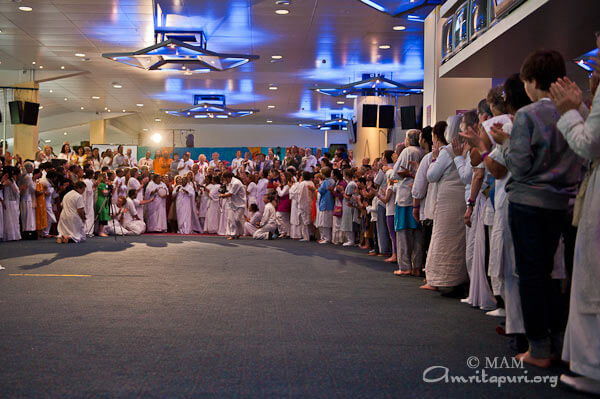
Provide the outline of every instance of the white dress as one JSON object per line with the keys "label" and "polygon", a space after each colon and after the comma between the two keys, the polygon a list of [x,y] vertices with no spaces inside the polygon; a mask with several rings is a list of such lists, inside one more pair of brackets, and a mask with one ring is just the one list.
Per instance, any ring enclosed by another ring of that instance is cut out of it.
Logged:
{"label": "white dress", "polygon": [[599,243],[600,231],[600,164],[600,90],[598,90],[594,98],[591,112],[584,124],[585,111],[569,111],[562,116],[557,125],[572,150],[580,156],[593,161],[593,165],[585,192],[584,202],[577,232],[572,280],[571,295],[568,323],[564,342],[562,358],[570,363],[570,370],[600,382],[600,341],[599,337],[600,325],[600,291],[597,286],[600,279],[600,247]]}
{"label": "white dress", "polygon": [[[137,178],[130,178],[127,183],[127,191],[133,189],[137,191],[140,188],[141,184]],[[144,210],[143,205],[142,205],[136,205],[136,211],[138,216],[143,219],[144,212],[142,211]],[[138,201],[138,204],[143,200],[143,193],[144,189],[138,191],[135,199]]]}
{"label": "white dress", "polygon": [[300,223],[299,214],[299,189],[300,187],[298,181],[290,187],[289,193],[289,197],[291,202],[290,223],[290,238],[294,239],[301,238],[301,235],[299,227]]}
{"label": "white dress", "polygon": [[192,182],[188,182],[187,186],[186,184],[187,191],[191,193],[190,199],[192,213],[191,217],[192,229],[193,232],[202,233],[204,232],[203,227],[200,223],[200,219],[197,200],[196,199],[196,191]]}
{"label": "white dress", "polygon": [[26,188],[21,192],[20,201],[20,205],[21,227],[22,231],[36,231],[35,204],[36,206],[35,197],[36,186],[30,174],[24,174],[20,183],[26,185]]}
{"label": "white dress", "polygon": [[257,184],[256,191],[256,202],[258,206],[260,211],[263,212],[264,210],[265,204],[263,198],[266,193],[267,193],[268,189],[268,179],[263,178],[262,177]]}
{"label": "white dress", "polygon": [[215,184],[210,184],[206,186],[208,198],[207,210],[206,212],[204,228],[205,233],[214,234],[219,230],[219,225],[221,213],[219,201],[219,190],[220,186]]}
{"label": "white dress", "polygon": [[194,192],[190,193],[187,185],[185,186],[177,185],[173,191],[172,195],[176,203],[176,207],[178,231],[179,234],[192,234],[192,203],[191,199]]}
{"label": "white dress", "polygon": [[150,181],[146,189],[146,199],[154,198],[154,200],[147,204],[147,231],[152,232],[164,232],[167,230],[166,211],[166,199],[160,197],[168,194],[168,190],[164,183],[157,184],[152,181]]}
{"label": "white dress", "polygon": [[78,210],[79,209],[85,208],[84,200],[83,196],[73,189],[64,196],[62,203],[62,210],[58,225],[58,235],[64,237],[68,237],[76,243],[85,241],[86,237],[84,229],[84,222],[79,215]]}
{"label": "white dress", "polygon": [[3,190],[4,203],[6,208],[4,211],[4,226],[3,241],[21,240],[19,221],[20,211],[19,207],[20,199],[19,189],[15,182],[12,182],[11,184],[4,187]]}
{"label": "white dress", "polygon": [[85,225],[84,229],[87,236],[90,237],[94,235],[94,195],[93,182],[89,179],[85,179],[82,181],[86,184],[86,188],[83,196],[85,206],[84,206],[86,218]]}

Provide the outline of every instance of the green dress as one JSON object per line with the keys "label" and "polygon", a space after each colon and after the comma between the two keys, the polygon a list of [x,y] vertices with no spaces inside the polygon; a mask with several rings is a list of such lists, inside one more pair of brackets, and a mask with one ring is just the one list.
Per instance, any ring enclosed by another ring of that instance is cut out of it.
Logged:
{"label": "green dress", "polygon": [[103,193],[104,190],[107,190],[107,185],[103,182],[98,185],[97,190],[97,198],[95,206],[95,211],[98,216],[98,221],[103,222],[107,222],[110,220],[109,207],[110,199],[107,200],[107,195],[106,197]]}

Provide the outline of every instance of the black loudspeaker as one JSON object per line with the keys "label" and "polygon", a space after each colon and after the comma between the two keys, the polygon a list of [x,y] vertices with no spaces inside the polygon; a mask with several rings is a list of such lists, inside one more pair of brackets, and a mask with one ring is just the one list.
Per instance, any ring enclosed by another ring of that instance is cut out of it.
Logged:
{"label": "black loudspeaker", "polygon": [[35,126],[38,122],[39,109],[40,103],[24,102],[23,116],[22,123]]}
{"label": "black loudspeaker", "polygon": [[392,105],[380,105],[379,108],[379,128],[384,128],[391,129],[395,127],[395,107]]}
{"label": "black loudspeaker", "polygon": [[363,104],[362,123],[362,127],[377,127],[377,123],[378,105],[372,104]]}
{"label": "black loudspeaker", "polygon": [[11,124],[18,124],[22,123],[23,115],[23,103],[20,101],[13,101],[9,102],[9,107],[11,119]]}
{"label": "black loudspeaker", "polygon": [[413,129],[417,129],[416,110],[415,106],[405,106],[401,108],[401,125],[403,130]]}
{"label": "black loudspeaker", "polygon": [[194,135],[192,134],[190,134],[186,136],[186,147],[190,148],[193,147],[194,147]]}

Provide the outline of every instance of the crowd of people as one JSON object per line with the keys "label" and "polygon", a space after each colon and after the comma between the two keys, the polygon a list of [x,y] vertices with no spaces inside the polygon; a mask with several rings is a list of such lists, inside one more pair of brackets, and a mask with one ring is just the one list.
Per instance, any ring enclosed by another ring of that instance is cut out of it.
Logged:
{"label": "crowd of people", "polygon": [[599,69],[590,77],[593,104],[590,112],[578,87],[566,77],[564,58],[555,51],[537,50],[524,61],[520,72],[509,77],[501,86],[493,88],[472,110],[419,130],[408,130],[405,141],[374,159],[365,158],[357,163],[352,154],[339,147],[333,154],[293,147],[280,154],[270,149],[267,155],[238,152],[231,162],[221,160],[216,152],[209,163],[203,154],[194,162],[187,153],[158,152],[153,159],[150,152],[138,160],[121,148],[99,154],[97,149],[79,147],[74,153],[66,143],[56,157],[48,146],[29,162],[6,153],[2,160],[0,234],[4,241],[56,235],[58,243],[80,242],[93,235],[138,235],[143,233],[218,234],[234,240],[246,235],[260,240],[291,239],[352,247],[359,246],[369,256],[378,256],[397,267],[394,275],[425,277],[421,289],[439,292],[505,320],[496,331],[511,338],[522,362],[546,368],[562,358],[576,375],[562,375],[561,381],[581,391],[600,393],[600,261],[600,210],[598,161],[600,157],[600,98],[597,93]]}

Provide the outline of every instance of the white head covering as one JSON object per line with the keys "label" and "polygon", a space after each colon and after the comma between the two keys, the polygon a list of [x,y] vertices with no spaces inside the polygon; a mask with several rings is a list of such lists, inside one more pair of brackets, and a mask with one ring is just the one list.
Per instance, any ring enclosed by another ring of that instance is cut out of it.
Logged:
{"label": "white head covering", "polygon": [[444,136],[446,140],[450,145],[453,139],[457,137],[460,130],[460,124],[464,115],[460,114],[451,116],[447,119],[447,127]]}

